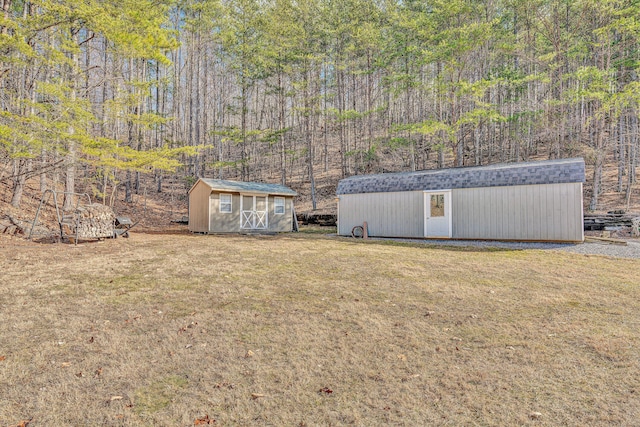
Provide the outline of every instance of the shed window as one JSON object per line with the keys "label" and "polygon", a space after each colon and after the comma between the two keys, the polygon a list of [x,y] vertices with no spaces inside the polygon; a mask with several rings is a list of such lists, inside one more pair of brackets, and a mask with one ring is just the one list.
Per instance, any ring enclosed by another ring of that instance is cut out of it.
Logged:
{"label": "shed window", "polygon": [[220,205],[219,203],[221,213],[231,213],[232,211],[232,195],[230,194],[220,194]]}
{"label": "shed window", "polygon": [[430,196],[430,213],[431,217],[444,217],[445,213],[444,194],[435,194]]}
{"label": "shed window", "polygon": [[283,197],[275,197],[274,200],[274,213],[277,214],[284,214],[285,212],[285,198]]}

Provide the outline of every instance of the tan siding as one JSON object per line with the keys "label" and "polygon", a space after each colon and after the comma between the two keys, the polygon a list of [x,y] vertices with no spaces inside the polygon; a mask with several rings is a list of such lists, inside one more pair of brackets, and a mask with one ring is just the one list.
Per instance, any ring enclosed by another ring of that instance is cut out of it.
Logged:
{"label": "tan siding", "polygon": [[293,198],[289,197],[285,197],[285,213],[276,215],[275,212],[275,196],[269,196],[268,207],[269,230],[276,232],[291,232],[293,228],[292,213]]}
{"label": "tan siding", "polygon": [[210,187],[199,180],[194,186],[189,193],[189,220],[188,229],[193,232],[207,232],[209,223],[208,217],[209,215],[209,195],[211,191]]}
{"label": "tan siding", "polygon": [[415,191],[413,192],[395,192],[340,195],[339,200],[340,217],[338,235],[350,235],[352,228],[367,221],[370,236],[414,237],[424,237],[423,191]]}
{"label": "tan siding", "polygon": [[232,194],[232,213],[221,213],[219,206],[220,193],[212,193],[210,197],[210,212],[209,232],[215,233],[236,232],[240,232],[240,194]]}
{"label": "tan siding", "polygon": [[[189,230],[193,232],[230,233],[248,231],[240,228],[241,209],[240,211],[241,195],[236,193],[213,191],[209,185],[199,180],[192,188],[189,193]],[[293,227],[292,211],[293,207],[293,197],[285,195],[285,213],[281,215],[274,215],[274,195],[268,197],[268,231],[283,232],[291,232]],[[220,213],[220,193],[232,195],[232,213]],[[245,209],[253,209],[253,196],[245,196],[243,200]],[[265,196],[261,195],[257,197],[257,208],[262,211],[265,207]]]}
{"label": "tan siding", "polygon": [[453,238],[460,238],[570,241],[579,241],[583,240],[582,225],[582,186],[579,182],[571,184],[555,184],[467,189],[457,189],[452,191],[453,205]]}

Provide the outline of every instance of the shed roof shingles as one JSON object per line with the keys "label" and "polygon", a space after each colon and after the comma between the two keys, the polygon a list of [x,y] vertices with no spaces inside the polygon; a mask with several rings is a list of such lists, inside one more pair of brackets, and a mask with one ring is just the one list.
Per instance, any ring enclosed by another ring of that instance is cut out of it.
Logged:
{"label": "shed roof shingles", "polygon": [[298,195],[295,191],[285,186],[277,184],[273,184],[253,182],[246,182],[201,178],[201,181],[208,185],[213,190],[230,192],[266,194],[272,195],[293,196]]}
{"label": "shed roof shingles", "polygon": [[505,186],[584,182],[585,178],[584,160],[579,158],[513,163],[474,167],[453,168],[410,172],[356,176],[341,180],[338,185],[337,194],[353,194],[364,193],[454,189]]}

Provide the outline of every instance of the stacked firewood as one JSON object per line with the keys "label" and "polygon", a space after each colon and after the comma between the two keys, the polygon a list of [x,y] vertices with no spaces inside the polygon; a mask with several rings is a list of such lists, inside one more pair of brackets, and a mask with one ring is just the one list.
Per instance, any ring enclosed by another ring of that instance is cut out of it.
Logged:
{"label": "stacked firewood", "polygon": [[78,207],[69,224],[70,231],[69,235],[76,235],[80,239],[113,237],[114,231],[114,224],[115,216],[111,207],[100,204],[91,204]]}
{"label": "stacked firewood", "polygon": [[637,213],[627,213],[623,211],[611,211],[606,214],[584,214],[584,230],[603,230],[609,227],[631,227],[633,218],[639,217]]}

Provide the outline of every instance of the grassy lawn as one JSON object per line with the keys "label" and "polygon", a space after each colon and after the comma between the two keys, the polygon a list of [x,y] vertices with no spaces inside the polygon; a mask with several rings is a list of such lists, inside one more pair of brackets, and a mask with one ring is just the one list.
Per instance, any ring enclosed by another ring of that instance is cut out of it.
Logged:
{"label": "grassy lawn", "polygon": [[31,420],[31,426],[134,426],[143,425],[190,426],[215,421],[215,425],[333,426],[426,425],[497,425],[576,426],[637,425],[640,412],[640,261],[554,252],[467,249],[333,239],[314,234],[254,237],[133,234],[131,238],[77,245],[44,245],[0,238],[0,427]]}

